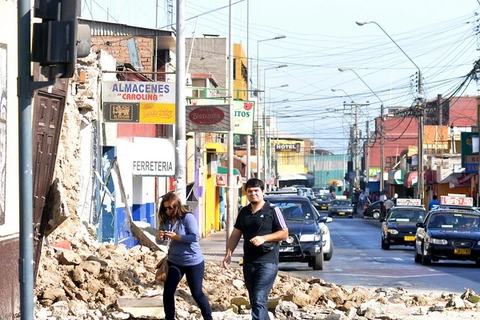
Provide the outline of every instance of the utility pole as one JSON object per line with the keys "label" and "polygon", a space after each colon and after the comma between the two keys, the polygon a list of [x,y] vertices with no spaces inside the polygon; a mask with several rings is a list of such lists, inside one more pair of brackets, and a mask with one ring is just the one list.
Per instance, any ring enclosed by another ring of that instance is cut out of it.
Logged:
{"label": "utility pole", "polygon": [[185,67],[185,1],[177,0],[176,7],[177,20],[176,23],[176,35],[177,39],[176,44],[176,81],[175,86],[176,92],[175,96],[176,112],[175,139],[175,159],[176,163],[175,170],[175,189],[176,193],[184,204],[186,199],[186,115],[185,86],[186,82]]}
{"label": "utility pole", "polygon": [[[345,67],[341,67],[337,69],[341,72],[348,71],[352,71],[367,87],[375,96],[381,103],[380,112],[380,128],[379,132],[380,136],[380,175],[379,179],[380,181],[379,186],[379,190],[380,194],[383,193],[384,187],[384,160],[385,162],[384,153],[385,127],[384,104],[383,100],[382,100],[355,70],[350,68]],[[368,130],[367,133],[368,135]]]}
{"label": "utility pole", "polygon": [[370,136],[369,125],[369,121],[366,121],[366,130],[365,149],[365,158],[366,156],[365,165],[365,189],[367,196],[369,193],[369,173],[370,167],[369,163],[370,159]]}
{"label": "utility pole", "polygon": [[344,103],[344,106],[349,106],[354,107],[354,122],[352,132],[352,152],[353,156],[352,159],[354,166],[355,175],[354,182],[354,187],[360,187],[360,140],[359,136],[358,113],[359,112],[358,108],[362,106],[368,106],[370,103],[363,104],[359,104],[352,101],[352,103]]}
{"label": "utility pole", "polygon": [[418,117],[418,165],[417,173],[418,173],[417,181],[418,193],[418,197],[421,201],[422,205],[424,202],[424,169],[423,164],[424,148],[423,149],[424,128],[425,100],[424,102],[423,96],[422,73],[421,71],[417,66],[418,70],[418,108],[419,112]]}
{"label": "utility pole", "polygon": [[423,148],[424,118],[425,110],[425,102],[423,97],[423,93],[422,72],[418,66],[390,35],[385,31],[381,25],[374,21],[356,21],[357,26],[362,26],[368,24],[374,24],[378,26],[382,31],[397,47],[418,70],[418,86],[417,105],[416,109],[418,110],[417,116],[418,120],[418,167],[417,172],[418,176],[417,181],[417,196],[421,201],[422,205],[424,202],[424,178],[423,157],[424,153]]}

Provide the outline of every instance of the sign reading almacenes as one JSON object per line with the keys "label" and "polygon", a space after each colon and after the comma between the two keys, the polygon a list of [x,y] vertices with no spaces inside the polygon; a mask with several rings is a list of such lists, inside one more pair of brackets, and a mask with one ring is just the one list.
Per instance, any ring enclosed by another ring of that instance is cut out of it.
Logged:
{"label": "sign reading almacenes", "polygon": [[104,81],[102,84],[102,103],[104,122],[111,122],[144,123],[160,124],[175,124],[175,87],[173,83],[159,82],[111,81]]}
{"label": "sign reading almacenes", "polygon": [[140,101],[144,100],[155,101],[162,97],[170,92],[170,84],[166,83],[146,83],[142,82],[126,83],[119,82],[113,84],[111,92],[121,95],[122,100],[129,101]]}

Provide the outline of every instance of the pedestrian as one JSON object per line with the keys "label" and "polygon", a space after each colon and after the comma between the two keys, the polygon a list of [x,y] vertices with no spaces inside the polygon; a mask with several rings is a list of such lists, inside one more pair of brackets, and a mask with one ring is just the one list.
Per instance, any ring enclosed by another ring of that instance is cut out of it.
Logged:
{"label": "pedestrian", "polygon": [[388,214],[391,208],[395,205],[394,201],[390,198],[386,198],[388,199],[384,202],[385,211],[385,215],[389,215]]}
{"label": "pedestrian", "polygon": [[440,205],[440,202],[436,199],[438,199],[437,195],[433,195],[432,199],[429,203],[428,205],[428,209],[429,211],[433,209],[435,207]]}
{"label": "pedestrian", "polygon": [[[272,205],[267,201],[264,200],[265,188],[263,181],[253,178],[247,181],[244,187],[249,204],[243,207],[238,214],[233,230],[227,243],[227,249],[222,264],[225,268],[229,268],[231,261],[231,257],[243,234],[243,251],[244,255],[243,262],[243,271],[245,284],[249,295],[253,320],[269,320],[267,303],[269,294],[278,273],[279,253],[279,246],[278,242],[288,237],[288,229],[280,209]],[[263,247],[267,244],[273,245],[272,251]]]}
{"label": "pedestrian", "polygon": [[167,193],[163,198],[160,206],[159,213],[160,230],[157,235],[157,241],[165,238],[169,239],[168,252],[168,274],[164,284],[163,295],[163,302],[166,320],[175,320],[175,299],[174,295],[181,280],[185,274],[185,276],[193,298],[200,308],[204,320],[212,320],[212,312],[210,304],[202,289],[205,269],[205,265],[204,258],[199,245],[200,236],[197,221],[194,215],[186,210],[182,204],[180,199],[175,193]]}
{"label": "pedestrian", "polygon": [[220,195],[219,200],[219,206],[220,224],[220,228],[221,230],[225,230],[226,224],[226,209],[225,202],[223,196]]}

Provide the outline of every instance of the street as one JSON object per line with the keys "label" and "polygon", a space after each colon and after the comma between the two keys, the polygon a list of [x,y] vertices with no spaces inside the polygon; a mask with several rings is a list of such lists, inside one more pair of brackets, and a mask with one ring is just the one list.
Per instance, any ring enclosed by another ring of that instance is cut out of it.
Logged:
{"label": "street", "polygon": [[302,277],[316,277],[324,279],[326,282],[350,286],[387,287],[394,287],[401,286],[406,289],[425,290],[436,290],[462,293],[466,287],[480,293],[480,273],[474,262],[450,261],[440,261],[427,266],[415,263],[413,247],[392,246],[390,250],[382,250],[380,244],[380,222],[370,219],[362,219],[360,214],[353,219],[335,217],[332,222],[328,224],[335,247],[334,254],[332,260],[324,262],[324,271],[314,271],[305,264],[297,263],[280,263],[280,271],[289,271],[293,276]]}

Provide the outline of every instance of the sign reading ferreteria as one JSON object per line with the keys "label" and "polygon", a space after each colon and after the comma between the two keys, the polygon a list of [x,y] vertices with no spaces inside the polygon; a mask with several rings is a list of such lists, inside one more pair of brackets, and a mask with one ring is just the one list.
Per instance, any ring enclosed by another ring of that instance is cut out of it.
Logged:
{"label": "sign reading ferreteria", "polygon": [[102,84],[102,101],[104,121],[109,122],[143,123],[160,124],[175,124],[175,83],[159,82],[114,81],[104,81]]}
{"label": "sign reading ferreteria", "polygon": [[155,138],[135,137],[132,146],[132,152],[130,153],[132,168],[132,174],[136,176],[174,176],[175,172],[175,152],[174,143],[167,139]]}

